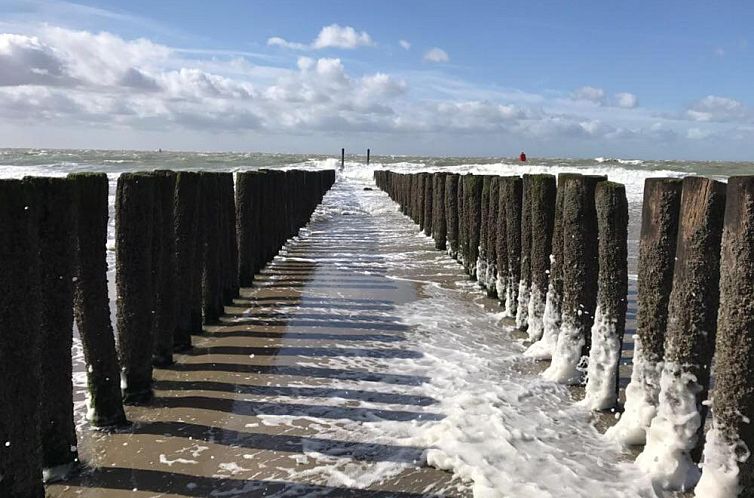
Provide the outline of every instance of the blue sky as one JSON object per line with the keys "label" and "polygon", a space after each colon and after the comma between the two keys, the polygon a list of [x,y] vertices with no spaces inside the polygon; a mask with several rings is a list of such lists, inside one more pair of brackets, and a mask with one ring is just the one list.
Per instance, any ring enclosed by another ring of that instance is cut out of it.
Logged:
{"label": "blue sky", "polygon": [[66,2],[50,1],[0,0],[0,146],[143,148],[317,152],[371,147],[381,153],[451,155],[512,155],[523,149],[533,156],[617,157],[751,160],[754,153],[754,4],[743,2],[627,2],[272,1]]}

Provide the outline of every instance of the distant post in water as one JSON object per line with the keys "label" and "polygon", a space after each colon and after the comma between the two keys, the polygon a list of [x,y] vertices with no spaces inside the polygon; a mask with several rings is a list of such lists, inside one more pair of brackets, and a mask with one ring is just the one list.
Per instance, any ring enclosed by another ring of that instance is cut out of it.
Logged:
{"label": "distant post in water", "polygon": [[153,261],[153,235],[155,176],[142,173],[122,173],[118,180],[115,203],[116,217],[116,283],[118,290],[117,315],[118,344],[122,376],[123,401],[127,404],[145,403],[152,399],[152,356],[153,336],[152,332],[154,300],[152,267]]}
{"label": "distant post in water", "polygon": [[607,181],[597,184],[595,194],[598,226],[599,264],[597,303],[594,322],[591,332],[591,344],[584,403],[591,410],[606,410],[616,406],[618,399],[619,377],[619,366],[625,329],[628,285],[627,256],[628,221],[628,206],[624,185]]}
{"label": "distant post in water", "polygon": [[32,198],[31,207],[35,215],[38,232],[40,287],[43,291],[40,296],[41,312],[40,328],[41,390],[39,398],[41,403],[40,423],[43,467],[45,481],[49,482],[65,478],[78,461],[77,443],[74,419],[71,354],[73,330],[73,276],[75,220],[73,186],[66,178],[28,177],[24,180],[28,185]]}
{"label": "distant post in water", "polygon": [[106,250],[108,215],[108,179],[105,173],[73,173],[67,176],[74,188],[76,229],[74,267],[74,316],[82,343],[85,362],[87,366],[87,388],[89,396],[88,419],[94,427],[109,427],[125,425],[127,421],[123,408],[120,384],[120,372],[110,314],[108,291]]}
{"label": "distant post in water", "polygon": [[725,184],[701,177],[687,177],[683,180],[673,285],[669,303],[665,357],[661,376],[658,412],[647,432],[645,449],[635,460],[639,467],[667,489],[681,490],[693,488],[699,476],[699,470],[696,463],[701,455],[700,444],[707,408],[703,405],[709,388],[710,366],[714,350],[719,300],[720,250],[725,204]]}
{"label": "distant post in water", "polygon": [[563,238],[563,286],[562,321],[556,347],[551,364],[543,374],[546,379],[565,384],[578,384],[582,382],[584,370],[583,359],[589,352],[590,331],[593,324],[597,298],[598,270],[597,216],[595,206],[595,189],[598,182],[603,181],[603,177],[587,176],[570,176],[565,178],[562,188],[564,189],[562,222]]}
{"label": "distant post in water", "polygon": [[340,169],[342,170],[344,169],[345,157],[345,150],[343,147],[341,150],[341,162]]}
{"label": "distant post in water", "polygon": [[657,411],[659,400],[661,366],[664,359],[664,345],[668,316],[668,305],[672,288],[682,183],[682,179],[666,178],[650,178],[645,180],[638,264],[638,295],[636,329],[631,379],[625,391],[626,398],[624,412],[618,422],[606,432],[607,436],[628,446],[645,444],[646,432]]}
{"label": "distant post in water", "polygon": [[754,391],[750,388],[754,374],[754,176],[729,177],[728,183],[720,268],[720,303],[718,315],[715,361],[715,391],[712,404],[713,424],[706,436],[702,477],[695,489],[696,497],[719,495],[745,497],[754,495],[754,460],[741,458],[744,448],[754,449],[754,432],[750,422],[754,417]]}
{"label": "distant post in water", "polygon": [[42,463],[40,447],[39,423],[40,321],[39,257],[34,212],[28,193],[28,188],[23,181],[2,179],[0,183],[0,263],[0,359],[0,462],[0,484],[4,497],[45,497],[42,479]]}
{"label": "distant post in water", "polygon": [[370,150],[368,147],[366,155],[366,164],[369,165],[370,163]]}

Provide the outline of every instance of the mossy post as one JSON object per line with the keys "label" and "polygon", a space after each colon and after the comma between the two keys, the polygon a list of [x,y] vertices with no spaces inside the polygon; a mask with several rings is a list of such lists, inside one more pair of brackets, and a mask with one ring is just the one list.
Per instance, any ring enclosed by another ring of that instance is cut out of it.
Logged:
{"label": "mossy post", "polygon": [[127,404],[137,404],[149,402],[153,398],[152,381],[152,359],[153,337],[152,330],[154,306],[153,276],[152,271],[153,262],[154,202],[156,179],[153,175],[141,173],[123,173],[118,179],[115,203],[116,247],[117,323],[119,353],[123,394],[123,402]]}
{"label": "mossy post", "polygon": [[506,180],[504,193],[505,199],[507,249],[507,263],[506,314],[514,319],[517,315],[519,287],[521,277],[521,230],[522,208],[523,182],[520,177],[511,177]]}
{"label": "mossy post", "polygon": [[165,367],[173,364],[174,337],[178,319],[176,240],[174,209],[175,205],[176,175],[173,171],[159,170],[154,172],[156,182],[154,204],[159,206],[159,216],[155,218],[153,237],[155,247],[160,249],[154,253],[153,274],[155,278],[155,312],[153,320],[153,365],[157,367]]}
{"label": "mossy post", "polygon": [[120,385],[120,373],[109,304],[108,292],[106,247],[108,218],[108,179],[105,173],[73,173],[67,176],[73,188],[76,231],[74,242],[74,316],[83,348],[84,359],[87,366],[87,385],[89,397],[89,422],[96,427],[114,427],[126,425],[127,421],[123,407]]}
{"label": "mossy post", "polygon": [[487,265],[488,251],[487,247],[488,235],[488,217],[489,205],[490,183],[491,175],[480,175],[482,186],[480,201],[479,234],[478,251],[476,263],[476,267],[474,271],[477,281],[482,288],[487,288],[487,283],[486,279],[487,273]]}
{"label": "mossy post", "polygon": [[439,172],[433,174],[433,200],[432,204],[433,208],[432,213],[433,217],[432,228],[432,233],[435,243],[435,248],[439,250],[446,250],[447,236],[447,225],[445,209],[445,183],[446,173]]}
{"label": "mossy post", "polygon": [[728,182],[720,267],[720,303],[718,315],[715,361],[715,391],[712,403],[713,422],[711,431],[707,432],[701,480],[696,488],[696,496],[712,496],[721,489],[721,483],[728,484],[726,491],[745,497],[754,495],[754,460],[740,458],[742,450],[754,448],[754,428],[750,422],[754,417],[754,391],[751,386],[754,378],[754,176],[729,177]]}
{"label": "mossy post", "polygon": [[595,194],[598,228],[599,267],[597,303],[594,324],[591,331],[591,346],[587,374],[584,405],[593,410],[605,410],[614,408],[618,402],[619,379],[619,366],[625,329],[628,285],[628,261],[627,250],[628,228],[628,205],[624,185],[606,181],[597,184]]}
{"label": "mossy post", "polygon": [[559,383],[570,384],[582,383],[585,369],[582,361],[589,355],[590,332],[593,324],[596,306],[598,279],[598,263],[597,216],[595,204],[595,189],[598,182],[604,181],[604,177],[590,176],[569,176],[564,179],[562,187],[564,191],[562,220],[563,242],[563,284],[562,321],[556,347],[550,367],[543,373],[544,377]]}
{"label": "mossy post", "polygon": [[497,258],[496,267],[497,271],[496,282],[496,291],[498,299],[502,305],[507,307],[508,281],[508,258],[507,217],[508,184],[511,180],[511,177],[500,177],[497,182],[498,186],[497,201],[496,234],[496,252]]}
{"label": "mossy post", "polygon": [[527,331],[530,339],[537,342],[542,338],[544,330],[544,318],[546,302],[546,296],[550,281],[552,244],[556,207],[556,181],[553,175],[529,175],[530,189],[530,210],[531,240],[530,259],[531,283],[527,317]]}
{"label": "mossy post", "polygon": [[497,297],[497,236],[498,222],[499,200],[499,190],[500,176],[489,176],[489,192],[487,200],[488,207],[487,212],[486,249],[487,253],[486,262],[486,274],[485,278],[487,295],[491,297]]}
{"label": "mossy post", "polygon": [[518,301],[516,313],[516,325],[519,330],[525,330],[528,326],[528,306],[530,297],[531,283],[531,257],[532,233],[532,220],[531,216],[532,206],[532,175],[524,174],[522,182],[522,190],[521,213],[520,220],[521,226],[520,273],[518,294]]}
{"label": "mossy post", "polygon": [[38,231],[39,265],[39,287],[44,290],[40,296],[40,359],[42,367],[40,373],[40,427],[43,465],[46,481],[63,479],[78,462],[77,441],[74,421],[71,352],[73,332],[73,307],[75,219],[73,184],[64,178],[30,177],[25,179],[33,199],[31,204],[35,214]]}
{"label": "mossy post", "polygon": [[447,237],[446,249],[449,256],[456,259],[458,252],[458,195],[459,175],[455,174],[449,174],[445,176],[445,185],[444,189],[445,199],[446,231],[446,239]]}
{"label": "mossy post", "polygon": [[703,403],[707,398],[710,376],[710,367],[715,345],[719,299],[720,251],[725,205],[726,187],[724,183],[701,177],[687,177],[683,179],[672,291],[670,297],[664,362],[661,375],[658,411],[647,432],[645,449],[637,459],[637,464],[655,480],[665,483],[669,489],[688,489],[695,484],[698,477],[697,463],[701,457],[702,437],[707,408]]}
{"label": "mossy post", "polygon": [[0,271],[0,372],[0,471],[0,494],[5,497],[43,498],[45,494],[42,481],[42,461],[39,430],[40,412],[40,313],[39,256],[34,209],[28,186],[22,180],[0,180]]}
{"label": "mossy post", "polygon": [[464,259],[466,255],[468,242],[467,237],[468,229],[464,203],[465,199],[465,186],[466,182],[465,178],[470,175],[459,175],[458,184],[458,234],[458,249],[457,260],[461,265],[465,266]]}
{"label": "mossy post", "polygon": [[174,337],[174,352],[188,351],[191,347],[191,334],[201,333],[201,279],[196,277],[201,273],[201,256],[202,246],[199,228],[199,216],[201,209],[201,202],[199,194],[199,176],[197,172],[180,171],[176,173],[174,208],[174,223],[176,255],[176,284],[177,316]]}
{"label": "mossy post", "polygon": [[429,236],[432,234],[433,212],[433,173],[421,173],[424,177],[424,199],[423,230],[425,235]]}
{"label": "mossy post", "polygon": [[221,227],[220,178],[217,173],[200,172],[204,211],[201,220],[205,235],[204,239],[205,243],[204,247],[202,279],[202,307],[204,324],[217,324],[224,310],[223,297],[221,255]]}
{"label": "mossy post", "polygon": [[646,440],[646,432],[657,411],[659,401],[660,379],[664,355],[664,346],[668,316],[668,305],[672,288],[682,186],[682,180],[673,178],[650,178],[645,180],[644,189],[638,263],[638,294],[636,330],[631,378],[626,390],[626,399],[623,414],[616,425],[609,429],[606,435],[626,445],[643,445]]}
{"label": "mossy post", "polygon": [[483,183],[483,178],[478,175],[466,175],[464,178],[464,212],[465,222],[464,226],[465,230],[464,263],[466,270],[472,279],[476,279],[476,266],[478,255],[480,233],[481,213],[481,199]]}

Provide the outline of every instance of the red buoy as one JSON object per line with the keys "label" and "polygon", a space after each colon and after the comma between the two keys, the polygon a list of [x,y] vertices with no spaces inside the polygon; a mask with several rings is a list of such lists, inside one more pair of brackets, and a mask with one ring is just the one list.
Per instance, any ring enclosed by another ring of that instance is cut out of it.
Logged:
{"label": "red buoy", "polygon": [[526,154],[523,152],[521,152],[519,158],[520,161],[522,162],[526,162],[527,160]]}

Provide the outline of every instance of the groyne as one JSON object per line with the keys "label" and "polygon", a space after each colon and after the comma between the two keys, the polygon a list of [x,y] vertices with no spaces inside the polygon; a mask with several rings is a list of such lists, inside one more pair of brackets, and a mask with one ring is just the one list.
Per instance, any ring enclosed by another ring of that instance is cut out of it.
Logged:
{"label": "groyne", "polygon": [[[747,449],[754,448],[754,432],[748,422],[754,415],[754,381],[751,356],[754,291],[754,176],[731,177],[727,184],[697,176],[680,179],[649,178],[645,184],[638,270],[638,325],[631,381],[626,389],[625,413],[604,436],[641,449],[637,463],[661,489],[689,491],[697,485],[697,496],[752,496],[754,489]],[[431,181],[435,186],[445,178],[445,213],[457,212],[457,217],[445,215],[448,251],[482,287],[495,293],[514,327],[528,330],[531,343],[525,355],[541,360],[552,360],[542,375],[553,382],[585,385],[584,406],[601,411],[618,409],[618,372],[626,320],[628,211],[625,187],[602,176],[559,174],[557,182],[543,174],[518,177],[459,176],[446,173],[399,173],[379,169],[374,175],[376,184],[410,215],[425,197],[411,185]],[[496,247],[496,278],[490,276],[492,246]],[[711,403],[713,423],[705,435],[705,419]],[[436,247],[442,247],[437,227],[433,229]],[[432,207],[424,204],[423,217],[432,216]],[[709,393],[711,376],[717,380],[713,395]],[[490,195],[497,183],[498,196]],[[442,204],[435,196],[433,206]],[[497,205],[489,207],[490,196]]]}
{"label": "groyne", "polygon": [[0,379],[0,497],[44,497],[43,483],[66,478],[79,463],[74,420],[71,363],[74,316],[87,366],[87,416],[92,427],[115,428],[128,425],[123,405],[149,405],[153,398],[153,367],[165,367],[173,363],[173,353],[192,349],[192,335],[203,334],[202,324],[216,323],[224,308],[238,298],[240,284],[248,285],[284,244],[302,228],[335,180],[335,171],[263,170],[232,173],[159,171],[124,173],[118,178],[115,202],[116,322],[115,333],[110,317],[105,246],[108,216],[108,179],[104,173],[76,173],[64,178],[29,177],[22,180],[0,180]]}

